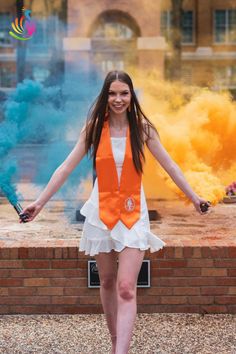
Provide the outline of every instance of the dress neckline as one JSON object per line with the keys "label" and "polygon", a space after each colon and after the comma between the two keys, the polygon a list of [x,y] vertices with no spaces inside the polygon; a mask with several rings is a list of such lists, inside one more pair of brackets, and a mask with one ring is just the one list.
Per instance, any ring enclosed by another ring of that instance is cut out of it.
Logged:
{"label": "dress neckline", "polygon": [[127,137],[110,137],[113,139],[125,139]]}

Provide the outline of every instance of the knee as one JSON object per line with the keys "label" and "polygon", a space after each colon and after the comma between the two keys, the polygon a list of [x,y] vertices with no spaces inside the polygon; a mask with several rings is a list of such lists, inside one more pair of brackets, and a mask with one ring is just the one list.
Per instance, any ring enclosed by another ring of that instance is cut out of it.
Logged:
{"label": "knee", "polygon": [[134,299],[135,295],[135,286],[128,281],[124,280],[123,280],[118,283],[118,295],[123,299],[128,301]]}
{"label": "knee", "polygon": [[110,290],[108,289],[110,289],[114,287],[116,282],[116,280],[115,276],[111,275],[107,276],[102,277],[100,284],[102,288]]}

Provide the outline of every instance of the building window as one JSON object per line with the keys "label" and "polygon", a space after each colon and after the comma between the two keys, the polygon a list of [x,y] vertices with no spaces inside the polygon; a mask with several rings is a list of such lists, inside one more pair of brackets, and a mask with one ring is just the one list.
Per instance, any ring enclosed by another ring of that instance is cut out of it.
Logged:
{"label": "building window", "polygon": [[[193,11],[188,10],[190,11],[183,11],[182,15],[181,28],[182,41],[180,41],[184,44],[192,44],[194,40],[194,26]],[[162,11],[161,14],[161,33],[166,39],[168,42],[171,38],[172,20],[172,11]]]}
{"label": "building window", "polygon": [[11,30],[12,17],[10,13],[0,13],[0,45],[10,45],[12,44],[11,37],[9,34],[10,28]]}
{"label": "building window", "polygon": [[103,22],[102,24],[101,22],[93,33],[93,37],[96,38],[106,38],[110,39],[114,38],[119,39],[130,39],[134,37],[134,33],[133,32],[129,27],[124,24],[117,22]]}
{"label": "building window", "polygon": [[226,88],[236,88],[236,66],[226,66],[224,67],[216,67],[214,71],[215,82],[215,86],[218,86]]}
{"label": "building window", "polygon": [[192,75],[193,75],[192,68],[191,66],[182,66],[181,75],[181,79],[183,83],[189,85],[193,84]]}
{"label": "building window", "polygon": [[226,10],[215,10],[214,15],[214,39],[215,43],[223,43],[225,44],[236,43],[236,10],[234,9],[230,9]]}
{"label": "building window", "polygon": [[10,88],[14,86],[16,83],[16,73],[15,73],[9,68],[5,66],[1,66],[3,67],[0,67],[0,87]]}
{"label": "building window", "polygon": [[184,13],[183,11],[182,22],[182,43],[193,43],[193,11],[185,11]]}
{"label": "building window", "polygon": [[50,72],[47,68],[35,66],[32,69],[32,74],[34,79],[39,82],[42,83],[49,77],[50,73]]}
{"label": "building window", "polygon": [[107,60],[103,60],[101,63],[101,68],[104,73],[106,73],[112,70],[124,70],[124,62],[121,60],[117,61]]}
{"label": "building window", "polygon": [[171,11],[162,11],[161,14],[161,35],[165,37],[167,41],[170,41],[171,37]]}

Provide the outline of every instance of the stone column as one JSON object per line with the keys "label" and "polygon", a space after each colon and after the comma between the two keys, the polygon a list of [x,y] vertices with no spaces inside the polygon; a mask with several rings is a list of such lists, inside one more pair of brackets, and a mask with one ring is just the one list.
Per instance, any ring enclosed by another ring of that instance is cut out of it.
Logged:
{"label": "stone column", "polygon": [[91,40],[90,38],[76,37],[65,37],[63,43],[63,48],[65,52],[65,64],[66,72],[70,72],[75,74],[79,72],[83,72],[85,74],[89,75],[90,69],[90,62],[91,44]]}
{"label": "stone column", "polygon": [[158,36],[154,37],[139,37],[137,42],[138,56],[139,66],[140,70],[155,69],[159,71],[160,73],[160,77],[164,78],[164,58],[166,47],[166,43],[164,37]]}

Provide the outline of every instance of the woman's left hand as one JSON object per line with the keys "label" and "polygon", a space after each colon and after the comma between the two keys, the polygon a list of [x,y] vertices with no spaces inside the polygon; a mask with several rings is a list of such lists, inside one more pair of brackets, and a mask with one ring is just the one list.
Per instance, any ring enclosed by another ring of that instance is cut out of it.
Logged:
{"label": "woman's left hand", "polygon": [[201,215],[207,214],[209,213],[209,209],[208,207],[206,211],[202,211],[200,206],[203,205],[201,206],[206,206],[211,207],[211,203],[208,201],[206,201],[206,200],[199,197],[193,200],[192,201],[193,204],[195,208]]}

